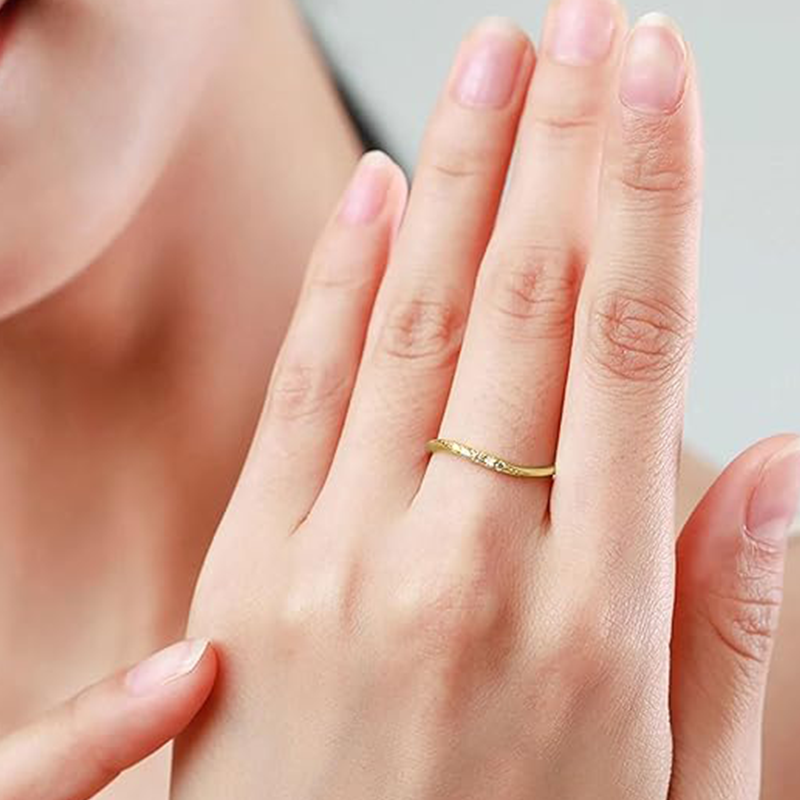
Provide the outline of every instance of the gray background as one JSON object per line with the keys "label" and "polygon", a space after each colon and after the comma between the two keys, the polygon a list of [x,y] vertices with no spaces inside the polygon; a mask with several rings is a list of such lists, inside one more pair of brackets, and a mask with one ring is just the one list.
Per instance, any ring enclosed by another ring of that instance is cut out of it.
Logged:
{"label": "gray background", "polygon": [[[688,413],[687,439],[697,449],[722,463],[760,437],[800,429],[800,210],[796,191],[800,180],[800,67],[800,5],[791,0],[754,3],[741,0],[664,0],[658,8],[639,1],[627,3],[631,18],[656,9],[676,17],[697,54],[705,100],[708,185],[703,252],[702,317]],[[385,147],[408,167],[413,165],[422,130],[459,39],[472,23],[488,13],[511,16],[537,38],[546,5],[540,0],[302,0],[303,7],[336,70]]]}

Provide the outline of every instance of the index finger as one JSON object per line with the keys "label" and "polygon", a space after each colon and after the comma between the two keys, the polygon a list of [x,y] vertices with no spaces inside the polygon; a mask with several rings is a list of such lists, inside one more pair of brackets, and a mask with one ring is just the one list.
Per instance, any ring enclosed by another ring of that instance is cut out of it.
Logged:
{"label": "index finger", "polygon": [[88,800],[112,781],[124,770],[140,762],[182,731],[206,701],[216,676],[217,663],[214,651],[206,641],[184,641],[164,650],[125,673],[120,673],[90,688],[33,724],[0,741],[0,799],[9,800]]}

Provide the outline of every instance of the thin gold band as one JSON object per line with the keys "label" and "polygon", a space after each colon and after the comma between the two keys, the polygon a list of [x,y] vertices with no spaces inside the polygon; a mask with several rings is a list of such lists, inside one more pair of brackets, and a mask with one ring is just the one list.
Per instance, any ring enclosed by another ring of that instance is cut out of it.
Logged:
{"label": "thin gold band", "polygon": [[482,467],[511,477],[535,479],[552,478],[556,475],[555,465],[546,467],[529,467],[513,464],[498,456],[453,440],[441,439],[434,439],[427,443],[426,448],[429,453],[447,453],[470,461]]}

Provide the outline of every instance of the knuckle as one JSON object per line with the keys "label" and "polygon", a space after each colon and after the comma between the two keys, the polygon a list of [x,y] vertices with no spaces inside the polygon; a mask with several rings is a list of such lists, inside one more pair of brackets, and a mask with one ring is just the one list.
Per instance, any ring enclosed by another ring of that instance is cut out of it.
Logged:
{"label": "knuckle", "polygon": [[605,123],[604,93],[601,85],[595,82],[597,76],[577,75],[565,75],[561,81],[551,82],[544,81],[532,87],[529,118],[534,141],[539,137],[544,137],[546,143],[553,140],[566,140],[571,143],[572,138],[596,140],[604,135]]}
{"label": "knuckle", "polygon": [[301,303],[315,302],[318,296],[324,303],[330,294],[358,294],[371,287],[376,279],[376,270],[370,268],[377,258],[372,247],[355,247],[352,238],[352,233],[349,228],[346,234],[328,232],[316,246],[310,260],[304,292]]}
{"label": "knuckle", "polygon": [[433,145],[426,160],[422,166],[421,173],[427,186],[451,189],[454,184],[469,183],[483,178],[487,171],[487,165],[491,163],[495,156],[491,149],[480,149],[464,144],[443,143]]}
{"label": "knuckle", "polygon": [[380,334],[378,346],[378,357],[391,361],[418,363],[422,366],[447,366],[454,363],[460,349],[465,321],[462,310],[447,301],[431,297],[416,297],[396,304],[391,310]]}
{"label": "knuckle", "polygon": [[267,404],[268,415],[280,421],[295,421],[311,417],[316,417],[339,409],[346,401],[350,388],[350,380],[347,370],[330,363],[308,361],[289,356],[283,363],[279,363],[272,381]]}
{"label": "knuckle", "polygon": [[695,159],[690,158],[685,146],[676,146],[672,140],[673,136],[670,127],[649,122],[638,122],[628,128],[623,157],[617,161],[615,170],[612,161],[612,174],[626,195],[637,205],[649,205],[681,213],[695,206],[699,201],[701,181]]}
{"label": "knuckle", "polygon": [[724,643],[745,662],[763,666],[768,661],[777,632],[780,612],[783,598],[783,572],[784,552],[781,548],[754,538],[747,530],[743,529],[735,568],[721,587],[710,592],[710,603],[707,614],[710,623]]}
{"label": "knuckle", "polygon": [[389,602],[390,628],[401,642],[428,657],[439,657],[445,660],[458,659],[470,646],[488,641],[501,624],[504,615],[502,595],[490,582],[479,575],[449,570],[432,578],[420,576],[407,582],[395,592]]}
{"label": "knuckle", "polygon": [[453,184],[472,183],[475,179],[482,180],[498,161],[501,153],[501,144],[497,137],[486,136],[476,140],[474,133],[460,131],[455,138],[453,131],[442,125],[432,129],[428,135],[424,150],[426,154],[420,166],[420,182],[434,188],[440,185],[446,189],[452,188]]}
{"label": "knuckle", "polygon": [[562,340],[572,336],[575,305],[583,267],[581,256],[566,249],[531,246],[513,248],[503,251],[491,267],[487,300],[502,333],[524,340]]}
{"label": "knuckle", "polygon": [[343,259],[334,253],[322,252],[316,256],[310,267],[307,290],[309,294],[313,294],[321,296],[336,294],[343,294],[347,295],[360,294],[371,288],[375,281],[374,270],[367,269],[363,263],[366,259],[353,258]]}
{"label": "knuckle", "polygon": [[640,593],[635,598],[602,577],[609,567],[602,567],[600,574],[588,561],[586,566],[591,572],[578,571],[585,576],[581,583],[560,587],[544,596],[534,589],[529,612],[535,631],[534,667],[533,676],[537,682],[553,689],[556,702],[565,696],[573,699],[579,709],[587,698],[600,696],[616,700],[630,692],[632,687],[648,682],[652,671],[661,671],[669,661],[669,637],[661,626],[653,626],[653,609],[651,603],[643,603]]}
{"label": "knuckle", "polygon": [[482,176],[484,172],[478,160],[461,150],[451,148],[451,149],[433,154],[427,164],[427,168],[433,178],[442,183],[458,182]]}
{"label": "knuckle", "polygon": [[593,689],[605,683],[619,669],[617,645],[613,645],[608,625],[598,611],[599,602],[595,607],[585,603],[576,608],[561,610],[557,615],[558,619],[547,619],[548,633],[537,638],[537,673],[548,677],[554,684],[567,685],[571,692],[580,688]]}
{"label": "knuckle", "polygon": [[355,574],[343,574],[342,570],[331,567],[317,570],[301,579],[292,581],[277,604],[271,626],[277,649],[286,649],[293,653],[301,645],[317,646],[322,638],[335,641],[352,630],[357,615],[360,592],[360,584]]}
{"label": "knuckle", "polygon": [[695,334],[694,315],[683,308],[689,306],[688,302],[672,302],[655,294],[649,297],[618,290],[602,294],[595,299],[589,311],[588,338],[588,356],[601,374],[637,383],[657,383],[668,382],[679,376],[688,360]]}
{"label": "knuckle", "polygon": [[709,615],[709,622],[726,647],[739,657],[743,662],[758,665],[766,665],[770,655],[777,628],[779,612],[781,601],[778,595],[757,600],[752,598],[732,597],[716,597],[713,603],[714,609]]}
{"label": "knuckle", "polygon": [[567,625],[542,658],[534,656],[536,665],[532,677],[541,693],[540,700],[546,707],[556,711],[566,708],[569,713],[580,715],[598,702],[607,708],[622,709],[629,705],[634,713],[641,713],[641,687],[653,685],[656,676],[662,674],[669,663],[669,648],[664,646],[659,652],[648,643],[638,642],[633,634],[605,624],[595,614],[586,613],[584,621]]}
{"label": "knuckle", "polygon": [[561,105],[548,113],[539,112],[532,117],[534,134],[550,142],[564,141],[567,145],[577,139],[595,138],[600,135],[601,129],[600,119],[594,111],[574,106]]}

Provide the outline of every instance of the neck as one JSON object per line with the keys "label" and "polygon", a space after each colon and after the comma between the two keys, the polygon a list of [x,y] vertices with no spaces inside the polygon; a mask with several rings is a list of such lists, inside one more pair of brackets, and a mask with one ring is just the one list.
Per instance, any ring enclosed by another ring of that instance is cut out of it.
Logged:
{"label": "neck", "polygon": [[203,104],[174,157],[134,221],[101,258],[57,294],[0,325],[0,578],[0,642],[17,642],[0,684],[0,727],[82,685],[86,681],[181,634],[197,571],[244,459],[308,253],[357,156],[358,146],[321,66],[288,4],[268,3],[258,24],[250,28]]}

